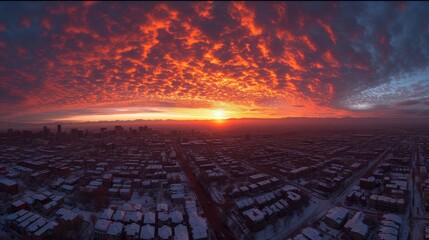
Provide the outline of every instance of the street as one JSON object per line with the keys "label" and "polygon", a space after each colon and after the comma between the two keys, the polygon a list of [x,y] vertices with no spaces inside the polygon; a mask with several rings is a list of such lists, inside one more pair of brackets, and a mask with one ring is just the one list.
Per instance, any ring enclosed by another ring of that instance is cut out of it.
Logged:
{"label": "street", "polygon": [[199,202],[204,212],[204,214],[207,219],[210,226],[216,233],[221,233],[217,235],[222,235],[224,239],[235,239],[234,235],[222,224],[220,217],[218,214],[217,209],[218,204],[212,200],[210,196],[205,192],[204,188],[197,178],[193,173],[190,165],[189,160],[183,153],[181,148],[177,142],[173,142],[173,145],[177,154],[179,160],[180,160],[182,167],[190,182],[190,185],[197,196]]}

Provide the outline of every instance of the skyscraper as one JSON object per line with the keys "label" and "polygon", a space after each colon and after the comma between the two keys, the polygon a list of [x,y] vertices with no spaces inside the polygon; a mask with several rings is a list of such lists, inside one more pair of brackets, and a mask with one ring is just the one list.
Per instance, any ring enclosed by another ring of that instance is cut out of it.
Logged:
{"label": "skyscraper", "polygon": [[57,126],[57,134],[60,135],[61,133],[61,126],[59,123]]}
{"label": "skyscraper", "polygon": [[48,127],[47,126],[43,126],[43,137],[48,137],[50,135],[50,131]]}

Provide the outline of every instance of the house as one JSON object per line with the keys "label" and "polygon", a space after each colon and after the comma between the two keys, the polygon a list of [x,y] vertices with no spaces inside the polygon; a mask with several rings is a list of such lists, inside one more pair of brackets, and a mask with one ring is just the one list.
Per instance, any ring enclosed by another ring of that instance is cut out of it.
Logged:
{"label": "house", "polygon": [[162,212],[160,211],[168,212],[168,204],[164,203],[161,203],[157,204],[157,212]]}
{"label": "house", "polygon": [[183,215],[180,211],[174,210],[176,211],[171,212],[171,220],[173,224],[178,225],[176,224],[181,224],[183,221]]}
{"label": "house", "polygon": [[295,179],[300,178],[306,175],[310,172],[311,169],[308,167],[304,166],[304,167],[297,168],[292,170],[288,173],[288,177],[291,179]]}
{"label": "house", "polygon": [[51,200],[48,197],[42,194],[37,194],[30,196],[35,200],[35,204],[42,205],[46,204]]}
{"label": "house", "polygon": [[346,231],[353,240],[361,240],[366,239],[367,236],[369,231],[369,227],[364,223],[363,222],[365,218],[365,214],[362,212],[357,212],[352,218],[347,221],[344,227],[345,227]]}
{"label": "house", "polygon": [[145,240],[155,239],[155,227],[147,224],[143,226],[142,225],[140,232],[140,239]]}
{"label": "house", "polygon": [[94,230],[95,240],[103,240],[107,238],[107,233],[109,226],[112,222],[109,220],[103,219],[99,219],[96,223],[94,227]]}
{"label": "house", "polygon": [[135,223],[132,223],[125,226],[125,239],[128,240],[138,240],[140,236],[140,225],[139,225]]}
{"label": "house", "polygon": [[403,212],[405,209],[405,200],[402,198],[396,198],[388,196],[380,195],[376,195],[374,194],[369,197],[368,205],[372,207],[379,210],[390,211],[399,212]]}
{"label": "house", "polygon": [[394,214],[388,213],[390,214],[384,214],[382,218],[384,219],[382,220],[390,221],[395,223],[399,225],[403,224],[402,223],[402,221],[401,217],[395,214]]}
{"label": "house", "polygon": [[44,226],[40,228],[33,234],[36,238],[37,239],[44,239],[51,235],[52,235],[53,230],[58,226],[58,223],[53,221],[49,221],[51,222],[47,222]]}
{"label": "house", "polygon": [[205,219],[197,215],[191,215],[189,218],[189,224],[192,231],[192,238],[196,240],[204,240],[208,239],[208,228],[207,223]]}
{"label": "house", "polygon": [[265,217],[267,221],[271,223],[276,221],[277,219],[277,214],[268,206],[267,206],[261,210],[265,213]]}
{"label": "house", "polygon": [[112,183],[113,179],[113,175],[110,173],[106,174],[105,174],[102,179],[103,185],[103,186],[108,187],[110,187]]}
{"label": "house", "polygon": [[11,226],[17,222],[17,219],[25,215],[29,214],[29,211],[23,209],[11,214],[10,214],[6,216],[6,224],[7,226]]}
{"label": "house", "polygon": [[68,210],[64,208],[61,208],[56,211],[56,215],[58,223],[63,226],[68,230],[74,229],[75,226],[77,226],[79,219],[79,214],[76,213],[70,210]]}
{"label": "house", "polygon": [[41,217],[29,225],[27,226],[25,230],[27,235],[32,235],[47,223],[46,219],[42,217]]}
{"label": "house", "polygon": [[26,197],[21,200],[27,204],[27,206],[33,206],[35,204],[35,200],[33,198],[29,197]]}
{"label": "house", "polygon": [[122,236],[123,226],[123,224],[119,222],[112,222],[109,226],[107,232],[107,239],[110,240],[121,240]]}
{"label": "house", "polygon": [[140,224],[142,220],[143,216],[143,214],[141,212],[137,211],[133,211],[131,212],[127,212],[126,211],[125,216],[123,221],[127,223],[135,223]]}
{"label": "house", "polygon": [[125,215],[125,211],[121,210],[116,210],[112,217],[113,222],[114,221],[121,222],[124,220]]}
{"label": "house", "polygon": [[105,209],[100,217],[100,219],[102,219],[111,220],[114,213],[114,210],[110,208],[106,209]]}
{"label": "house", "polygon": [[171,200],[175,203],[184,203],[185,199],[185,194],[183,193],[172,193],[171,196]]}
{"label": "house", "polygon": [[345,223],[347,220],[348,214],[348,210],[342,207],[333,207],[335,208],[331,208],[325,216],[324,221],[328,226],[338,229],[342,228]]}
{"label": "house", "polygon": [[19,189],[19,184],[15,181],[7,179],[0,179],[0,192],[3,192],[7,194],[14,195],[18,193]]}
{"label": "house", "polygon": [[126,199],[127,200],[131,198],[132,193],[131,189],[127,188],[123,188],[119,189],[119,195],[122,199]]}
{"label": "house", "polygon": [[167,224],[167,226],[170,222],[171,217],[170,213],[164,212],[159,212],[158,215],[158,223],[161,224]]}
{"label": "house", "polygon": [[307,239],[312,240],[321,240],[323,239],[319,231],[314,228],[310,227],[305,227],[301,232],[301,234],[305,236]]}
{"label": "house", "polygon": [[248,197],[247,198],[240,200],[236,202],[237,207],[241,210],[247,209],[251,207],[254,203],[254,200],[252,198]]}
{"label": "house", "polygon": [[11,208],[12,212],[16,212],[20,210],[25,209],[27,207],[27,203],[21,200],[18,200],[12,203],[11,204]]}
{"label": "house", "polygon": [[182,224],[180,224],[175,227],[174,228],[174,240],[189,240],[189,235],[187,227]]}
{"label": "house", "polygon": [[375,177],[373,176],[372,176],[365,178],[361,178],[359,181],[359,186],[363,189],[371,190],[375,188]]}
{"label": "house", "polygon": [[297,193],[290,191],[286,193],[287,195],[287,201],[290,206],[295,207],[299,206],[300,205],[302,201],[300,200],[302,199],[300,195]]}
{"label": "house", "polygon": [[163,225],[165,226],[163,226],[159,228],[158,229],[158,234],[159,238],[163,240],[167,240],[172,239],[172,228],[169,226]]}
{"label": "house", "polygon": [[243,212],[243,213],[247,227],[252,231],[257,231],[263,229],[265,225],[265,212],[263,212],[257,208],[252,208]]}
{"label": "house", "polygon": [[144,218],[143,223],[146,224],[155,224],[156,220],[155,217],[155,213],[151,211],[148,211],[150,212],[146,212],[144,215]]}
{"label": "house", "polygon": [[42,206],[42,212],[45,214],[49,215],[55,211],[60,207],[60,204],[58,202],[54,201],[51,201],[46,204]]}

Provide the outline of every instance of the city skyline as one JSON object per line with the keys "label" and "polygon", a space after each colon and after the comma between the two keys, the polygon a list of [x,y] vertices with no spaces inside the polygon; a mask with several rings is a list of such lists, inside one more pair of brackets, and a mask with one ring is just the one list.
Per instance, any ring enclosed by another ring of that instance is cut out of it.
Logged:
{"label": "city skyline", "polygon": [[425,118],[429,116],[429,59],[428,50],[429,20],[425,15],[429,9],[428,3],[407,2],[373,3],[321,2],[317,3],[253,2],[168,2],[130,3],[108,2],[0,3],[0,112],[0,122],[32,123],[104,121],[145,119],[202,120],[218,120],[230,118],[278,118],[299,117],[318,118],[369,117],[392,118]]}

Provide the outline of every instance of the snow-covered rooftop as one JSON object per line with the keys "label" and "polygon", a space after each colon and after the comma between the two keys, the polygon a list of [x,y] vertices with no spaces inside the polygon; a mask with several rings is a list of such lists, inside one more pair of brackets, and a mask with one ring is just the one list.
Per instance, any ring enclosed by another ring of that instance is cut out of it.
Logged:
{"label": "snow-covered rooftop", "polygon": [[179,224],[174,229],[175,236],[174,237],[175,240],[188,240],[189,238],[189,234],[186,226]]}
{"label": "snow-covered rooftop", "polygon": [[164,203],[161,203],[157,204],[157,210],[158,212],[163,211],[168,211],[168,204]]}
{"label": "snow-covered rooftop", "polygon": [[346,230],[347,229],[350,229],[351,232],[357,233],[363,236],[366,236],[368,232],[368,227],[363,221],[365,218],[365,214],[362,212],[357,212],[350,220],[349,219],[345,225]]}
{"label": "snow-covered rooftop", "polygon": [[53,230],[56,225],[57,227],[58,223],[56,222],[51,222],[53,221],[49,222],[42,227],[34,233],[34,235],[39,237],[40,236],[41,236],[46,232],[50,230]]}
{"label": "snow-covered rooftop", "polygon": [[56,214],[61,218],[66,221],[71,221],[75,219],[77,216],[78,218],[78,214],[70,210],[68,210],[64,208],[59,208],[61,209],[57,210]]}
{"label": "snow-covered rooftop", "polygon": [[172,230],[170,226],[167,226],[165,225],[160,228],[158,228],[158,236],[162,239],[169,239],[172,235]]}
{"label": "snow-covered rooftop", "polygon": [[141,227],[140,235],[140,239],[144,239],[146,240],[150,239],[154,239],[155,235],[155,227],[152,226],[147,224]]}
{"label": "snow-covered rooftop", "polygon": [[123,221],[123,220],[125,216],[125,211],[120,210],[116,210],[112,217],[112,220],[117,221]]}
{"label": "snow-covered rooftop", "polygon": [[136,224],[137,223],[132,223],[125,226],[125,232],[127,236],[132,236],[136,238],[138,238],[140,233],[140,225]]}
{"label": "snow-covered rooftop", "polygon": [[134,212],[126,212],[124,219],[124,222],[140,222],[142,219],[143,215],[142,213],[137,211],[132,211]]}
{"label": "snow-covered rooftop", "polygon": [[114,212],[114,210],[109,208],[107,209],[105,209],[100,217],[102,219],[106,219],[110,220],[111,219]]}
{"label": "snow-covered rooftop", "polygon": [[344,221],[348,214],[348,210],[342,207],[334,207],[329,210],[325,216],[327,218],[331,219],[337,223],[339,224]]}
{"label": "snow-covered rooftop", "polygon": [[164,222],[169,221],[171,217],[170,213],[163,212],[159,212],[158,214],[158,218],[159,220]]}
{"label": "snow-covered rooftop", "polygon": [[399,225],[403,224],[402,223],[402,221],[401,217],[395,214],[387,213],[389,214],[384,214],[383,217],[384,220],[386,220],[394,222],[398,224]]}
{"label": "snow-covered rooftop", "polygon": [[155,224],[155,213],[150,211],[151,212],[146,212],[144,215],[144,224]]}
{"label": "snow-covered rooftop", "polygon": [[243,212],[243,215],[247,217],[254,222],[262,221],[264,219],[265,215],[266,214],[257,208],[252,208]]}
{"label": "snow-covered rooftop", "polygon": [[26,229],[28,232],[32,233],[36,232],[39,228],[43,227],[47,222],[45,218],[41,217],[34,222],[29,225]]}
{"label": "snow-covered rooftop", "polygon": [[107,231],[107,234],[113,236],[117,236],[121,234],[122,233],[123,225],[122,223],[118,222],[113,222],[113,223],[109,225],[109,227]]}
{"label": "snow-covered rooftop", "polygon": [[171,215],[172,222],[177,224],[182,222],[183,220],[183,214],[179,211],[176,210],[172,212]]}
{"label": "snow-covered rooftop", "polygon": [[320,232],[315,229],[311,227],[307,227],[305,228],[300,232],[304,235],[304,236],[311,240],[319,240],[319,239],[321,240],[322,238],[320,234]]}
{"label": "snow-covered rooftop", "polygon": [[95,228],[96,231],[102,232],[106,232],[108,230],[109,226],[111,223],[111,221],[104,219],[99,219],[96,223],[94,228]]}
{"label": "snow-covered rooftop", "polygon": [[19,183],[16,183],[18,182],[12,180],[6,179],[0,179],[0,184],[2,184],[11,187],[9,186],[13,186]]}

